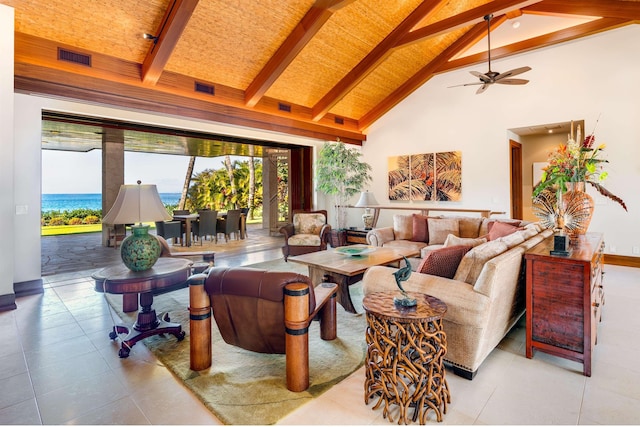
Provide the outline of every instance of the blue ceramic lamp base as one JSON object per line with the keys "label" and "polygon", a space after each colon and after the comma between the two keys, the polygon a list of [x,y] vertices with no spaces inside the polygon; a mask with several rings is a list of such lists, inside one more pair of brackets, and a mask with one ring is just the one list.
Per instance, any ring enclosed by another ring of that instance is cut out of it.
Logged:
{"label": "blue ceramic lamp base", "polygon": [[148,233],[150,226],[139,224],[131,227],[132,234],[123,240],[121,247],[121,257],[125,265],[132,271],[145,271],[153,267],[160,255],[161,251],[161,246],[158,240],[152,235]]}

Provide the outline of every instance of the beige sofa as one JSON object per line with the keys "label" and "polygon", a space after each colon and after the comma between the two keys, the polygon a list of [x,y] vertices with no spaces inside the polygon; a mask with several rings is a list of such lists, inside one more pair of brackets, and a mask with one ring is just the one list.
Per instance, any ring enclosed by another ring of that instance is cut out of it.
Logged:
{"label": "beige sofa", "polygon": [[[525,291],[523,253],[552,234],[552,230],[544,229],[537,223],[533,223],[509,235],[476,246],[467,252],[458,266],[453,279],[413,272],[407,281],[402,283],[405,290],[419,292],[434,296],[445,302],[448,308],[443,320],[448,344],[445,359],[453,368],[455,373],[469,379],[473,378],[481,364],[517,321],[525,311]],[[378,266],[368,269],[363,278],[364,295],[375,292],[388,291],[399,292],[393,273],[396,269],[389,267]]]}
{"label": "beige sofa", "polygon": [[[421,255],[410,259],[414,272],[420,261],[429,251],[443,247],[450,234],[462,238],[476,238],[487,235],[489,231],[489,225],[493,222],[505,222],[517,226],[524,226],[529,222],[510,219],[492,219],[481,217],[448,217],[444,216],[428,217],[416,214],[395,214],[393,218],[393,226],[373,229],[367,233],[367,242],[370,246],[412,248]],[[427,221],[422,228],[416,225],[418,221]]]}

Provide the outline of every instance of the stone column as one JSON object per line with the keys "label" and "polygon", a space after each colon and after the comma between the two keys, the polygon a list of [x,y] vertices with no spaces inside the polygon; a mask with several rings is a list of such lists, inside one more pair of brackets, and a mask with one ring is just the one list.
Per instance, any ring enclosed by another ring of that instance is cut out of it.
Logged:
{"label": "stone column", "polygon": [[[102,147],[102,209],[103,217],[109,211],[116,199],[120,187],[124,182],[124,130],[120,129],[103,128]],[[102,245],[107,247],[108,233],[108,227],[103,224],[102,233]],[[123,230],[116,230],[120,233],[124,233],[124,225],[118,225]]]}

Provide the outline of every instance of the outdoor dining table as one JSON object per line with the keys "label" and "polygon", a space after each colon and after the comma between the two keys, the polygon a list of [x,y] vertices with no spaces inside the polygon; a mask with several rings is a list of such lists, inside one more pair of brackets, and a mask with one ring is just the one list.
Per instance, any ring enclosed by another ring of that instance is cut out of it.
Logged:
{"label": "outdoor dining table", "polygon": [[196,214],[182,215],[174,215],[173,218],[175,220],[179,220],[185,223],[185,246],[191,246],[191,224],[192,220],[196,220],[199,219],[199,214],[195,213]]}

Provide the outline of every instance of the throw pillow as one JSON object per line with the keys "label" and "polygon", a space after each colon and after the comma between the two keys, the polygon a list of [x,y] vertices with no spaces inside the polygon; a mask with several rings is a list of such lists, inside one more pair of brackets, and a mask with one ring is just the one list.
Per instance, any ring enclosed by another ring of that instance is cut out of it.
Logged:
{"label": "throw pillow", "polygon": [[513,233],[520,229],[513,225],[503,222],[495,222],[489,225],[488,241],[495,240],[501,237],[503,237]]}
{"label": "throw pillow", "polygon": [[430,251],[415,270],[420,273],[429,274],[452,279],[454,276],[460,262],[464,256],[471,248],[471,246],[457,245]]}
{"label": "throw pillow", "polygon": [[412,218],[413,226],[413,232],[411,240],[417,242],[423,242],[427,243],[429,238],[428,231],[427,221],[428,217],[423,215],[417,214],[413,214]]}
{"label": "throw pillow", "polygon": [[407,240],[411,239],[413,230],[413,222],[412,215],[397,214],[393,216],[393,228],[396,241],[397,240]]}
{"label": "throw pillow", "polygon": [[459,237],[452,234],[449,234],[446,239],[444,243],[444,247],[448,247],[462,245],[474,247],[487,242],[487,239],[483,237],[481,238],[469,238]]}
{"label": "throw pillow", "polygon": [[443,244],[449,234],[453,234],[457,236],[459,232],[458,218],[428,218],[427,225],[429,237],[428,242],[430,245],[437,244]]}
{"label": "throw pillow", "polygon": [[483,221],[483,217],[459,217],[459,236],[467,238],[474,238],[478,237],[480,227]]}

